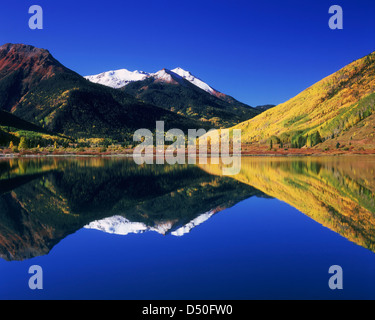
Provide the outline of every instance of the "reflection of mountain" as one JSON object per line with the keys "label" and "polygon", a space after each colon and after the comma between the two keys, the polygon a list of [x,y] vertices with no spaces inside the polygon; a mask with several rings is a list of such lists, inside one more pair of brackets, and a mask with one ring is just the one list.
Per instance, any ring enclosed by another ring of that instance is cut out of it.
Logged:
{"label": "reflection of mountain", "polygon": [[254,195],[261,197],[271,196],[288,203],[313,219],[357,244],[375,251],[375,159],[369,158],[335,158],[303,159],[277,158],[243,158],[240,173],[233,177],[222,177],[220,165],[191,166],[136,166],[132,160],[91,158],[71,159],[18,159],[0,161],[0,257],[9,260],[21,260],[46,254],[62,239],[83,227],[95,229],[116,234],[140,233],[150,231],[177,236],[184,235],[220,211]]}
{"label": "reflection of mountain", "polygon": [[[341,158],[294,159],[276,158],[272,159],[266,158],[242,158],[241,172],[235,176],[236,180],[252,186],[267,194],[291,205],[311,218],[355,243],[375,252],[375,159],[359,157]],[[217,165],[204,165],[203,169],[212,174],[221,175],[221,168]]]}
{"label": "reflection of mountain", "polygon": [[194,166],[137,166],[132,160],[88,158],[76,159],[49,159],[15,160],[0,162],[0,198],[0,257],[9,260],[21,260],[48,253],[60,240],[85,226],[115,233],[124,234],[131,232],[142,232],[146,230],[156,230],[163,234],[172,232],[179,235],[185,233],[204,220],[204,213],[212,213],[219,211],[253,195],[262,195],[262,193],[251,187],[226,177],[219,177],[211,175]]}

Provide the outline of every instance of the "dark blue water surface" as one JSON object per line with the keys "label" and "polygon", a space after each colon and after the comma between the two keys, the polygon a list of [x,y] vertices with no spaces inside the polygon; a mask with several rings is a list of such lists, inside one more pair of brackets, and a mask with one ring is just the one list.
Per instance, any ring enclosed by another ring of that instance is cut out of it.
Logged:
{"label": "dark blue water surface", "polygon": [[[0,259],[0,299],[7,299],[375,299],[375,253],[317,222],[292,206],[275,198],[259,195],[253,195],[214,215],[182,236],[175,236],[168,232],[164,235],[151,230],[138,234],[132,233],[125,235],[112,234],[93,229],[81,228],[63,238],[51,247],[48,253],[24,259]],[[40,265],[43,270],[43,290],[31,290],[28,286],[30,275],[28,271],[31,265]],[[331,290],[327,284],[332,275],[327,272],[331,265],[340,265],[343,270],[343,290]]]}
{"label": "dark blue water surface", "polygon": [[[291,298],[302,299],[375,298],[375,254],[352,243],[308,218],[288,205],[276,200],[253,198],[242,202],[230,209],[224,211],[183,237],[165,236],[152,232],[123,236],[107,234],[100,231],[82,229],[59,243],[49,255],[20,262],[10,262],[0,261],[1,279],[1,299],[37,299],[41,298],[64,299],[204,299],[278,299]],[[44,273],[44,289],[33,291],[28,288],[28,268],[34,264],[42,266]],[[328,284],[329,277],[328,270],[331,265],[339,265],[343,268],[344,290],[330,290]]]}

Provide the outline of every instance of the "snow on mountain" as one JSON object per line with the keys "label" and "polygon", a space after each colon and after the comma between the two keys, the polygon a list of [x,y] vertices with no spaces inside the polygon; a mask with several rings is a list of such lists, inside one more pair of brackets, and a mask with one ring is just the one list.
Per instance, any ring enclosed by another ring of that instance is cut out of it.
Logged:
{"label": "snow on mountain", "polygon": [[114,88],[119,88],[125,86],[131,82],[145,80],[146,78],[153,77],[158,81],[169,83],[178,83],[180,78],[184,79],[203,90],[213,95],[217,95],[219,93],[211,87],[209,85],[193,75],[189,72],[179,67],[172,70],[164,69],[154,73],[149,73],[141,71],[130,71],[126,69],[122,69],[113,71],[104,72],[100,74],[96,75],[85,76],[85,78],[92,82],[97,83],[108,86]]}
{"label": "snow on mountain", "polygon": [[[99,220],[94,221],[83,227],[86,229],[93,229],[101,231],[106,233],[113,234],[121,235],[136,234],[143,233],[147,231],[154,231],[160,234],[165,235],[168,231],[172,229],[173,223],[168,221],[158,224],[152,227],[140,222],[132,222],[125,218],[121,216],[115,216]],[[199,225],[203,223],[213,216],[217,212],[214,210],[202,214],[195,218],[185,225],[170,233],[175,236],[182,236],[190,232],[194,228]]]}
{"label": "snow on mountain", "polygon": [[199,225],[203,223],[213,216],[216,212],[217,211],[212,210],[208,212],[203,214],[202,214],[185,225],[172,232],[171,234],[175,236],[182,236],[188,233],[194,228]]}
{"label": "snow on mountain", "polygon": [[102,231],[111,234],[126,235],[130,233],[141,233],[147,230],[147,226],[142,223],[135,222],[131,222],[128,220],[120,216],[114,216],[112,217],[94,221],[84,227],[84,228],[89,229],[94,229]]}
{"label": "snow on mountain", "polygon": [[137,71],[130,71],[126,69],[118,69],[120,70],[109,71],[101,73],[96,75],[85,76],[85,78],[94,83],[98,83],[104,85],[114,88],[120,88],[132,82],[144,80],[150,76],[150,74],[145,72],[136,70]]}
{"label": "snow on mountain", "polygon": [[180,82],[181,76],[178,76],[180,75],[174,73],[167,69],[163,69],[159,71],[150,75],[150,77],[152,77],[157,81],[159,81],[167,83],[174,83],[176,84]]}
{"label": "snow on mountain", "polygon": [[172,226],[172,222],[165,222],[160,224],[153,227],[150,227],[140,222],[132,222],[125,218],[121,216],[115,216],[99,220],[94,221],[83,227],[89,229],[93,229],[102,231],[106,233],[121,235],[125,235],[133,233],[137,234],[139,233],[143,233],[147,231],[154,231],[164,235],[170,230]]}
{"label": "snow on mountain", "polygon": [[186,80],[205,91],[213,95],[215,95],[215,90],[209,86],[209,85],[198,78],[192,75],[190,72],[178,67],[172,70],[171,71],[177,74]]}

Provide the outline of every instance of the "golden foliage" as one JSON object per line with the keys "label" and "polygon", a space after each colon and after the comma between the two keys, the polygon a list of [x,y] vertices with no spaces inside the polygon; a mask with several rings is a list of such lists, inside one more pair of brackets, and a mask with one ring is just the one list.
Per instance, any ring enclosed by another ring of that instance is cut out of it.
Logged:
{"label": "golden foliage", "polygon": [[[325,78],[288,101],[277,106],[245,122],[239,124],[233,129],[242,129],[242,142],[264,142],[272,136],[279,136],[284,133],[301,131],[306,135],[310,134],[318,130],[322,138],[329,138],[333,131],[331,122],[344,112],[349,112],[356,107],[357,102],[375,92],[375,51],[369,55],[352,63],[335,73]],[[347,123],[342,124],[345,130],[357,123],[359,120],[354,112]]]}
{"label": "golden foliage", "polygon": [[[375,157],[357,157],[340,158],[332,157],[298,159],[300,158],[266,158],[246,157],[242,158],[241,169],[240,173],[232,177],[241,182],[250,185],[267,194],[289,204],[316,221],[354,242],[375,252]],[[210,174],[222,175],[222,165],[199,165]]]}

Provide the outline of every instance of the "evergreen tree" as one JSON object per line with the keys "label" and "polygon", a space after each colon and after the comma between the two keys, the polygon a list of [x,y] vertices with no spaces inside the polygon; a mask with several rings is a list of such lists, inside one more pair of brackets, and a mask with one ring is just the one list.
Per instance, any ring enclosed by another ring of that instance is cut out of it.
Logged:
{"label": "evergreen tree", "polygon": [[20,150],[23,149],[28,149],[28,146],[27,141],[25,137],[21,137],[20,142],[18,147]]}

